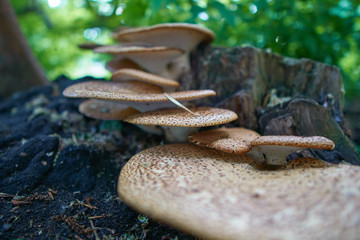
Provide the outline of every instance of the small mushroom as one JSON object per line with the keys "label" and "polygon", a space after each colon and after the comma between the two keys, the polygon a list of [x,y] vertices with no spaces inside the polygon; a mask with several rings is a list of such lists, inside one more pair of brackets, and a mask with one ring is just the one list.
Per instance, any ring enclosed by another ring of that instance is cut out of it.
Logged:
{"label": "small mushroom", "polygon": [[122,56],[115,56],[115,57],[106,63],[105,68],[111,72],[114,72],[120,69],[125,68],[129,68],[133,69],[142,70],[142,69],[139,65],[132,61],[128,59],[126,59]]}
{"label": "small mushroom", "polygon": [[179,108],[165,109],[136,114],[124,119],[124,121],[135,124],[144,125],[161,125],[165,132],[166,139],[171,142],[181,142],[185,141],[190,133],[195,131],[200,127],[205,127],[224,124],[235,120],[238,118],[237,114],[230,110],[210,107],[195,107],[190,109],[191,113]]}
{"label": "small mushroom", "polygon": [[145,42],[158,46],[174,47],[186,51],[183,55],[173,60],[169,69],[169,77],[176,80],[182,73],[187,72],[190,68],[190,62],[189,60],[190,52],[196,48],[201,43],[211,43],[215,37],[214,33],[210,30],[204,27],[198,25],[185,23],[162,23],[164,24],[159,24],[148,27],[137,28],[133,28],[116,32],[112,36],[119,41],[130,42],[138,41]]}
{"label": "small mushroom", "polygon": [[319,160],[309,159],[299,159],[276,170],[259,169],[254,161],[246,155],[227,154],[211,149],[188,144],[172,144],[154,147],[143,151],[132,157],[122,169],[119,177],[117,190],[121,200],[134,209],[150,217],[203,239],[262,239],[266,240],[275,239],[292,239],[296,240],[309,239],[357,239],[360,234],[360,167],[342,164],[338,165],[327,164]]}
{"label": "small mushroom", "polygon": [[115,102],[103,101],[95,99],[90,99],[92,100],[87,100],[83,102],[79,105],[79,111],[86,116],[92,118],[103,120],[122,120],[127,117],[132,115],[135,114],[139,113],[139,111],[135,109],[124,104]]}
{"label": "small mushroom", "polygon": [[[127,117],[135,114],[139,113],[139,111],[121,102],[114,102],[106,101],[95,99],[91,99],[83,102],[79,105],[79,111],[86,116],[92,118],[102,120],[122,120]],[[157,126],[153,126],[135,125],[139,128],[146,132],[158,135],[162,135],[163,131]]]}
{"label": "small mushroom", "polygon": [[290,153],[302,150],[308,148],[329,150],[333,150],[335,146],[334,142],[324,137],[318,136],[307,137],[295,136],[261,136],[251,141],[251,150],[247,154],[251,156],[259,162],[264,163],[271,165],[283,165],[287,163],[286,158]]}
{"label": "small mushroom", "polygon": [[250,151],[251,147],[250,141],[260,136],[257,132],[244,128],[216,128],[218,129],[213,129],[195,133],[191,134],[188,139],[191,143],[201,146],[213,148],[217,150],[229,153],[242,154]]}
{"label": "small mushroom", "polygon": [[120,55],[124,58],[129,59],[136,63],[142,68],[152,73],[157,74],[164,77],[168,77],[168,71],[167,66],[174,58],[178,57],[185,52],[181,49],[169,47],[140,47],[136,46],[126,47],[104,46],[93,49],[95,53],[104,53]]}
{"label": "small mushroom", "polygon": [[[173,103],[165,96],[161,87],[151,84],[138,81],[115,82],[107,81],[90,81],[72,85],[64,90],[63,95],[67,97],[80,98],[92,98],[104,100],[119,101],[126,103],[128,106],[133,107],[140,111],[148,111],[156,109],[174,107]],[[189,91],[181,91],[169,93],[168,95],[177,100],[183,102],[194,100],[209,96],[214,96],[216,93],[212,90],[191,90]]]}
{"label": "small mushroom", "polygon": [[160,86],[166,91],[174,91],[178,86],[179,88],[179,84],[177,81],[149,73],[139,70],[129,68],[125,68],[116,71],[113,73],[112,78],[113,81],[123,81],[136,80],[145,82]]}
{"label": "small mushroom", "polygon": [[122,30],[113,34],[113,37],[119,41],[126,42],[144,42],[149,43],[155,46],[162,46],[179,48],[187,52],[193,50],[199,43],[204,42],[208,43],[212,42],[215,37],[214,33],[210,30],[204,27],[198,25],[185,23],[162,23],[164,24],[159,24],[148,27],[133,28]]}

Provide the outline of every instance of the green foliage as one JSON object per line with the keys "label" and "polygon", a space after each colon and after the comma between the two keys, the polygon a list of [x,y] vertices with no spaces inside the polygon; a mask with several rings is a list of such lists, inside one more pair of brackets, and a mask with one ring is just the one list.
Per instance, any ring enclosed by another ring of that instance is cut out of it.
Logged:
{"label": "green foliage", "polygon": [[57,2],[53,0],[11,0],[17,13],[21,27],[37,57],[51,80],[60,74],[65,74],[73,78],[88,75],[94,75],[98,77],[106,75],[106,71],[100,67],[108,57],[94,54],[90,51],[78,50],[77,44],[89,41],[105,44],[113,43],[110,33],[120,27],[131,26],[145,26],[165,22],[184,22],[201,24],[213,30],[217,37],[214,44],[225,46],[236,46],[248,44],[261,48],[266,48],[283,55],[299,58],[308,58],[339,66],[343,72],[347,94],[351,97],[360,97],[360,57],[358,53],[360,49],[360,0],[307,0],[284,1],[278,0],[223,0],[219,1],[209,0],[70,0],[59,0],[60,6],[51,8],[50,4]]}

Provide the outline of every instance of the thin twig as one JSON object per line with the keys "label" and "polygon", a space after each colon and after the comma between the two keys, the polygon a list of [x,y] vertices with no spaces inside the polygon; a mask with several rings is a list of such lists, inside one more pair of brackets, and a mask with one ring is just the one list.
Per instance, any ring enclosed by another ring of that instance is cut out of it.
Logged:
{"label": "thin twig", "polygon": [[89,222],[90,220],[91,227],[94,233],[96,240],[100,240],[100,237],[98,235],[92,220],[90,218]]}

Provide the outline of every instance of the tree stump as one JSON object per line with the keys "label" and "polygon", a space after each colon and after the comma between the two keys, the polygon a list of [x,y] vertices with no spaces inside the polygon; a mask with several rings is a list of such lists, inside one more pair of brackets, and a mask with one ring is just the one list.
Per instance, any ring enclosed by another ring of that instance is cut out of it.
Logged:
{"label": "tree stump", "polygon": [[286,57],[253,47],[239,47],[231,48],[208,47],[197,50],[192,56],[192,71],[182,76],[179,82],[183,89],[214,89],[217,93],[216,97],[205,99],[197,102],[198,105],[216,106],[234,110],[240,117],[232,126],[241,126],[255,130],[265,135],[290,135],[310,136],[319,135],[324,136],[334,141],[336,145],[335,151],[329,152],[317,150],[309,153],[303,153],[307,156],[317,157],[330,162],[346,161],[355,164],[360,164],[360,158],[349,137],[349,130],[345,128],[343,114],[344,92],[341,74],[338,67],[306,59],[297,59]]}

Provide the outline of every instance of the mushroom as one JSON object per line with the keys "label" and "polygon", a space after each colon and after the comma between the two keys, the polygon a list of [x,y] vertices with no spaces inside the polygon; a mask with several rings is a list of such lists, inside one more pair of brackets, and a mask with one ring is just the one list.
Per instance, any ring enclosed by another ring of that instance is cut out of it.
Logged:
{"label": "mushroom", "polygon": [[230,110],[210,107],[194,107],[190,109],[191,113],[179,108],[167,109],[163,109],[132,115],[124,119],[124,121],[135,124],[144,125],[161,125],[165,132],[165,136],[168,141],[175,142],[181,142],[186,140],[190,132],[193,132],[200,127],[205,127],[224,124],[235,120],[238,118],[237,114]]}
{"label": "mushroom", "polygon": [[327,150],[333,150],[335,146],[334,142],[324,137],[320,136],[303,137],[299,136],[261,136],[251,141],[251,150],[247,154],[251,156],[259,162],[264,163],[271,165],[283,165],[287,163],[286,158],[290,153],[302,150],[306,148],[322,149]]}
{"label": "mushroom", "polygon": [[261,136],[257,133],[251,130],[243,128],[220,128],[197,133],[193,133],[189,136],[188,140],[196,145],[213,148],[220,151],[237,154],[247,154],[253,157],[257,162],[272,165],[282,165],[287,164],[286,158],[290,153],[302,150],[306,148],[311,148],[329,150],[333,150],[335,146],[333,142],[325,137],[315,136],[311,137],[289,136]]}
{"label": "mushroom", "polygon": [[215,37],[214,33],[210,30],[204,27],[198,25],[185,23],[164,23],[146,27],[132,28],[119,31],[114,33],[113,37],[119,41],[126,42],[144,42],[149,43],[155,46],[162,46],[179,48],[187,52],[193,50],[199,43],[204,42],[208,43],[212,42]]}
{"label": "mushroom", "polygon": [[133,69],[142,70],[142,69],[139,65],[132,61],[121,56],[115,56],[115,57],[106,63],[105,68],[111,72],[114,72],[120,69],[125,68],[129,68]]}
{"label": "mushroom", "polygon": [[256,163],[248,156],[222,153],[218,151],[189,144],[171,144],[154,147],[143,151],[132,157],[122,169],[118,181],[118,194],[123,202],[143,214],[203,239],[300,239],[357,239],[360,235],[360,167],[342,164],[338,165],[330,165],[319,160],[309,159],[299,159],[276,170],[260,169],[256,167]]}
{"label": "mushroom", "polygon": [[188,139],[191,143],[201,146],[213,148],[217,150],[229,153],[242,154],[250,151],[251,147],[250,141],[260,136],[257,132],[244,128],[216,128],[218,129],[213,129],[195,133],[191,134]]}
{"label": "mushroom", "polygon": [[[151,84],[138,81],[115,82],[105,81],[89,81],[72,85],[64,90],[63,95],[67,97],[80,98],[92,98],[122,102],[131,107],[133,107],[140,111],[147,111],[156,109],[173,107],[173,103],[165,96],[161,87]],[[171,97],[181,102],[189,101],[209,96],[214,96],[216,93],[212,90],[191,90],[187,91],[181,91],[169,93]]]}
{"label": "mushroom", "polygon": [[113,81],[123,81],[136,80],[145,82],[160,86],[166,91],[174,91],[178,86],[179,88],[179,84],[177,81],[166,78],[156,75],[139,70],[129,68],[125,68],[116,71],[113,73],[112,78]]}
{"label": "mushroom", "polygon": [[174,58],[178,57],[185,52],[181,49],[169,47],[144,47],[132,46],[128,47],[108,46],[94,48],[94,52],[99,53],[104,53],[120,55],[124,58],[129,59],[136,63],[142,68],[152,73],[165,77],[169,76],[167,66]]}
{"label": "mushroom", "polygon": [[91,99],[83,102],[79,105],[79,112],[80,112],[86,116],[92,118],[103,120],[122,120],[127,117],[134,114],[139,113],[139,111],[131,107],[126,106],[128,105],[120,104],[115,102],[103,101],[95,99]]}
{"label": "mushroom", "polygon": [[169,77],[176,79],[183,73],[189,71],[190,67],[189,55],[191,51],[195,49],[201,42],[208,43],[212,42],[215,37],[214,33],[210,30],[204,27],[198,25],[185,23],[166,23],[162,24],[159,24],[148,27],[137,28],[133,28],[116,32],[112,36],[119,41],[128,42],[132,42],[136,41],[145,42],[158,46],[175,47],[184,50],[185,52],[182,56],[173,60],[170,66],[170,73]]}

